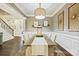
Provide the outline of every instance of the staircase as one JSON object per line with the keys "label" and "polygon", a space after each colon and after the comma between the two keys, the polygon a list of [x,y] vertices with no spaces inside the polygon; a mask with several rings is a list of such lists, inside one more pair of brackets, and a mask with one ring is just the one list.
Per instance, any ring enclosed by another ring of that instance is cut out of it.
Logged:
{"label": "staircase", "polygon": [[5,22],[0,18],[0,24],[1,28],[2,28],[7,32],[13,36],[14,32],[14,30]]}
{"label": "staircase", "polygon": [[2,38],[2,43],[11,39],[13,39],[14,34],[14,30],[5,22],[0,18],[0,33],[3,33]]}

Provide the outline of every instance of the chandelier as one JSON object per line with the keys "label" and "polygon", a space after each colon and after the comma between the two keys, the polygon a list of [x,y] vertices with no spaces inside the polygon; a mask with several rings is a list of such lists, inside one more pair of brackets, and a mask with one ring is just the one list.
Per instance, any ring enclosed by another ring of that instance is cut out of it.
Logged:
{"label": "chandelier", "polygon": [[41,7],[41,3],[39,3],[39,8],[36,8],[35,11],[35,18],[38,19],[45,19],[46,11],[45,9]]}

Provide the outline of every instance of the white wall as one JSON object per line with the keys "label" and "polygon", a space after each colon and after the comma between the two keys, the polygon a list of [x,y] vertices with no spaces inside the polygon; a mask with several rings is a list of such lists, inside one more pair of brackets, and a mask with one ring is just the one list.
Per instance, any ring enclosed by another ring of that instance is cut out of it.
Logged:
{"label": "white wall", "polygon": [[18,19],[20,20],[16,19],[14,23],[15,24],[14,35],[15,36],[21,36],[23,31],[25,31],[25,19]]}
{"label": "white wall", "polygon": [[[79,55],[79,32],[69,32],[68,27],[68,7],[72,5],[73,4],[68,4],[64,6],[57,14],[52,17],[53,25],[52,30],[53,28],[53,32],[57,33],[57,35],[56,39],[57,43],[67,50],[68,51],[73,55]],[[58,30],[58,14],[62,12],[64,9],[64,31],[62,31]]]}
{"label": "white wall", "polygon": [[79,56],[79,37],[72,35],[74,36],[71,35],[58,33],[57,32],[53,32],[56,34],[56,42],[65,49],[73,55],[77,56],[78,54]]}
{"label": "white wall", "polygon": [[[28,17],[26,21],[26,26],[25,24],[26,28],[26,32],[24,32],[24,37],[23,37],[25,40],[26,41],[30,40],[37,32],[37,28],[32,27],[32,25],[33,25],[35,20],[37,20],[33,17]],[[39,24],[42,25],[44,21],[44,20],[48,20],[48,22],[50,26],[48,27],[42,27],[42,33],[46,35],[50,38],[52,30],[52,22],[51,17],[47,17],[47,18],[43,20],[39,20]]]}
{"label": "white wall", "polygon": [[[0,18],[3,20],[14,30],[14,36],[22,36],[22,33],[25,30],[25,23],[24,23],[25,21],[24,20],[27,18],[25,17],[17,11],[16,9],[14,9],[10,4],[5,4],[5,3],[0,4],[0,8],[1,10],[5,11],[3,15],[2,13],[0,14]],[[12,39],[12,36],[7,32],[3,29],[0,26],[0,32],[3,32],[3,42],[8,41],[9,39]],[[5,12],[9,13],[9,15],[8,14],[5,14]],[[2,11],[0,11],[1,13]],[[4,14],[5,14],[5,15]],[[16,21],[15,21],[16,20]]]}
{"label": "white wall", "polygon": [[[28,17],[26,21],[26,31],[36,32],[38,30],[35,28],[31,26],[33,25],[35,20],[37,20],[33,17]],[[48,32],[52,31],[52,22],[51,17],[47,17],[47,18],[43,20],[39,20],[39,24],[42,25],[44,21],[44,20],[48,20],[50,26],[48,27],[43,27],[42,30],[44,32]]]}
{"label": "white wall", "polygon": [[5,30],[1,28],[1,25],[0,27],[0,32],[3,32],[3,41],[2,39],[3,42],[13,39],[13,36],[10,34]]}

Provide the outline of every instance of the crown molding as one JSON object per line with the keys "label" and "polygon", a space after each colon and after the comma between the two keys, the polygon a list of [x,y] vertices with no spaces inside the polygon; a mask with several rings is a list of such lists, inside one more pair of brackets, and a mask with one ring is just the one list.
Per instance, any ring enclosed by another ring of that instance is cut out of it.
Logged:
{"label": "crown molding", "polygon": [[[9,5],[10,5],[21,14],[25,17],[27,18],[28,17],[34,17],[34,15],[30,15],[26,14],[21,10],[13,3],[9,3]],[[50,15],[46,15],[46,17],[53,17],[63,6],[67,3],[62,4],[58,9],[57,8],[55,12]]]}
{"label": "crown molding", "polygon": [[[13,3],[5,3],[4,5],[6,5],[7,7],[4,8],[10,7],[8,8],[7,12],[10,13],[11,16],[15,17],[15,18],[18,18],[18,19],[27,19],[24,15],[20,13],[18,10],[16,10],[15,5]],[[10,9],[11,11],[9,11]],[[12,12],[11,12],[12,11]],[[18,16],[18,17],[17,16]]]}
{"label": "crown molding", "polygon": [[[62,8],[63,8],[66,3],[62,4],[58,9],[57,8],[55,12],[50,15],[46,15],[46,17],[52,17]],[[34,15],[30,15],[26,14],[26,16],[30,17],[34,17]]]}
{"label": "crown molding", "polygon": [[66,3],[62,4],[51,16],[52,17],[60,10],[63,8]]}

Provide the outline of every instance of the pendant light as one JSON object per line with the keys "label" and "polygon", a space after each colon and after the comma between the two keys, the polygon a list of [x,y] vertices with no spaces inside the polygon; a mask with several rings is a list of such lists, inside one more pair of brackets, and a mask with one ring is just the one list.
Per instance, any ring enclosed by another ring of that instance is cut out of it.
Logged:
{"label": "pendant light", "polygon": [[38,19],[45,19],[46,11],[45,9],[41,7],[41,3],[39,3],[39,8],[36,8],[35,11],[35,18]]}

